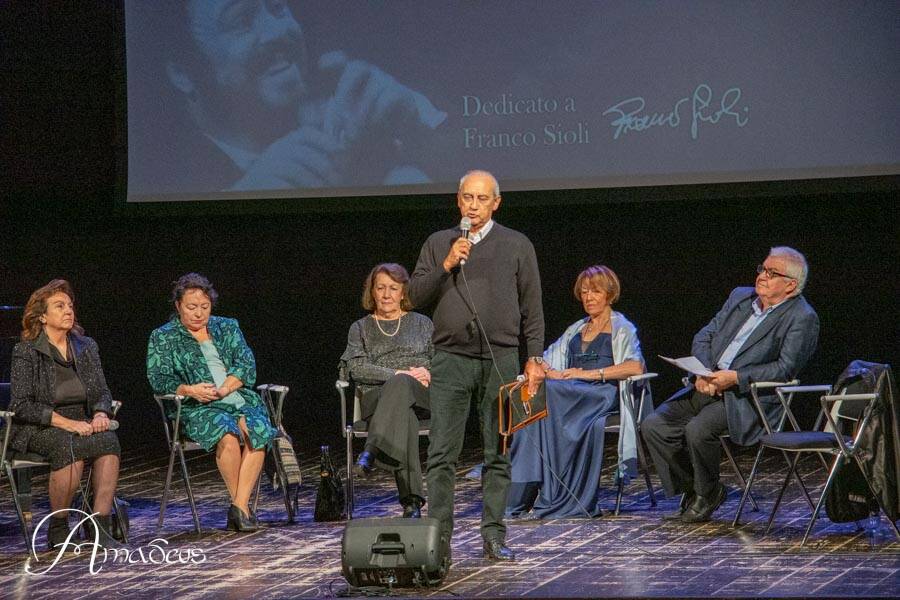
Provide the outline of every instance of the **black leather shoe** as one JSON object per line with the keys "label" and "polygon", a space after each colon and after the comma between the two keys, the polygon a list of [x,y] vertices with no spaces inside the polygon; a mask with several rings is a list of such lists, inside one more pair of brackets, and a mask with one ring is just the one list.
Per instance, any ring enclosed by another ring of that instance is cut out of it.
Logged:
{"label": "black leather shoe", "polygon": [[684,514],[694,502],[697,496],[695,492],[691,491],[683,494],[680,500],[679,505],[677,510],[666,514],[662,517],[665,520],[680,520]]}
{"label": "black leather shoe", "polygon": [[403,503],[403,518],[421,518],[421,513],[422,501],[417,497],[414,496]]}
{"label": "black leather shoe", "polygon": [[484,558],[494,561],[515,561],[515,556],[513,551],[509,548],[500,540],[486,540],[484,543]]}
{"label": "black leather shoe", "polygon": [[681,518],[682,522],[687,523],[697,523],[709,521],[712,515],[725,501],[727,494],[727,490],[723,484],[718,483],[716,488],[709,497],[697,496],[695,500],[691,505],[684,513]]}
{"label": "black leather shoe", "polygon": [[354,469],[355,475],[362,477],[368,477],[374,470],[374,455],[368,451],[363,451],[356,462]]}
{"label": "black leather shoe", "polygon": [[250,516],[243,512],[240,508],[233,504],[229,508],[227,522],[227,529],[242,532],[252,532],[257,530],[258,526],[251,520]]}

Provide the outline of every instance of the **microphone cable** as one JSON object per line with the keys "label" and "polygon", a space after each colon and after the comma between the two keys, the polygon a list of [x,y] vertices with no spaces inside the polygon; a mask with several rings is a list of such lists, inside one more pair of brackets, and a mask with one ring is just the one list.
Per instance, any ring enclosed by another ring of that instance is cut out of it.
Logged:
{"label": "microphone cable", "polygon": [[[470,305],[479,330],[490,354],[492,364],[501,382],[501,387],[507,384],[499,368],[492,347],[477,311],[465,273],[465,266],[461,264],[460,270]],[[542,463],[577,504],[586,517],[590,519],[593,517],[574,492],[563,482],[561,478],[550,465],[548,460],[542,452],[536,440],[530,439],[531,442],[541,459]]]}

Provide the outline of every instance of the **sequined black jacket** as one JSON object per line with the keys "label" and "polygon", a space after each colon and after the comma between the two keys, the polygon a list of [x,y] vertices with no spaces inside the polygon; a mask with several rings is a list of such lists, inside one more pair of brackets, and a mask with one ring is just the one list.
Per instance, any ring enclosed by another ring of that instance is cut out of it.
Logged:
{"label": "sequined black jacket", "polygon": [[[12,424],[10,447],[20,452],[26,452],[30,438],[36,432],[50,425],[54,404],[55,373],[54,364],[47,337],[42,333],[36,340],[19,342],[13,349],[11,372],[11,396],[10,411],[15,413]],[[75,370],[85,389],[89,414],[102,412],[112,415],[111,397],[102,368],[97,345],[93,339],[70,332],[69,339],[74,356]]]}

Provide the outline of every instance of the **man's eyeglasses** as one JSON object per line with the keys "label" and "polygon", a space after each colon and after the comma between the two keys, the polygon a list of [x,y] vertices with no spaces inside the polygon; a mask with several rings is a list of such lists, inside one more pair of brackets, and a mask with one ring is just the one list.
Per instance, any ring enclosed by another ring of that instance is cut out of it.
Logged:
{"label": "man's eyeglasses", "polygon": [[765,272],[767,279],[772,279],[776,277],[781,277],[789,279],[797,279],[786,274],[778,272],[770,268],[766,268],[761,264],[756,267],[757,275]]}

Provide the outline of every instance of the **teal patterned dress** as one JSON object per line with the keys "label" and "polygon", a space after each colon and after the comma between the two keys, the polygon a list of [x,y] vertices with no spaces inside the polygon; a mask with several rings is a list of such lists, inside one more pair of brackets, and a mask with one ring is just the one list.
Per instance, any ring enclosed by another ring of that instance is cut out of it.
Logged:
{"label": "teal patterned dress", "polygon": [[[262,448],[278,433],[272,426],[267,411],[260,398],[252,389],[256,378],[255,359],[235,319],[211,316],[207,327],[213,343],[229,375],[233,375],[244,384],[237,392],[245,402],[238,408],[235,403],[218,401],[203,404],[191,398],[184,400],[182,411],[182,430],[185,435],[199,444],[207,451],[213,449],[221,438],[228,433],[241,437],[238,422],[241,416],[245,417],[253,448]],[[147,358],[147,373],[150,384],[155,394],[175,394],[180,384],[214,383],[214,380],[200,346],[176,316],[166,324],[152,332],[149,340]]]}

